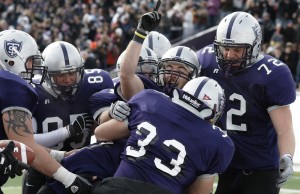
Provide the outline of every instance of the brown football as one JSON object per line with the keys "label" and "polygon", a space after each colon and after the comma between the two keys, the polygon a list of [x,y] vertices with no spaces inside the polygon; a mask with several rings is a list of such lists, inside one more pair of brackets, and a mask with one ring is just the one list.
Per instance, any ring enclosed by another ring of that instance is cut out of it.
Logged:
{"label": "brown football", "polygon": [[[15,146],[13,154],[20,162],[30,165],[34,160],[35,158],[35,154],[33,150],[29,147],[22,143],[17,141],[14,141]],[[8,144],[11,140],[0,140],[0,150],[3,150]]]}

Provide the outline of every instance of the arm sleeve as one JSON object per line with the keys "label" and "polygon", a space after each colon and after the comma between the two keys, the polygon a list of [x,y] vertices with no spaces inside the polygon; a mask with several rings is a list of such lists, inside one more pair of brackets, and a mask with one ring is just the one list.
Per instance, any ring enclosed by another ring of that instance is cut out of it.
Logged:
{"label": "arm sleeve", "polygon": [[56,130],[46,133],[38,134],[34,134],[34,138],[36,142],[37,143],[43,146],[48,147],[52,147],[62,142],[66,139],[69,138],[69,133],[65,126]]}

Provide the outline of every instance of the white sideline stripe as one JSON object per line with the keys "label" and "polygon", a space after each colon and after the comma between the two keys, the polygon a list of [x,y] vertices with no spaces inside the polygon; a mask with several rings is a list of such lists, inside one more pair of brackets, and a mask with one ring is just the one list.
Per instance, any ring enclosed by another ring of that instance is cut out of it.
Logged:
{"label": "white sideline stripe", "polygon": [[[280,190],[280,194],[300,194],[300,190],[288,189],[283,188],[281,189]],[[217,183],[214,183],[213,187],[214,185],[214,192],[216,187],[217,187]]]}

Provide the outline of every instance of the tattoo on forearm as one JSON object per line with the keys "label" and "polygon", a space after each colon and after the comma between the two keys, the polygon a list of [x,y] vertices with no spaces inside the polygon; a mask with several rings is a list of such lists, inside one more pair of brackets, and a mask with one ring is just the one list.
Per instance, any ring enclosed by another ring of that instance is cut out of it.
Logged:
{"label": "tattoo on forearm", "polygon": [[10,130],[17,134],[21,136],[25,136],[21,134],[25,133],[24,132],[28,134],[32,134],[32,133],[31,129],[29,129],[26,123],[27,120],[31,118],[30,117],[26,112],[17,110],[13,110],[8,112],[9,117],[7,121],[6,119],[5,121],[8,125],[8,133]]}

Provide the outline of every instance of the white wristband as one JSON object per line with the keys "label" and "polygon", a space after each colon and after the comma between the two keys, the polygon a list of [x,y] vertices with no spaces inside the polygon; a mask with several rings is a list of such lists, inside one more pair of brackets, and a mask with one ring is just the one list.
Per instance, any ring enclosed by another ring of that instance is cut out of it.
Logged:
{"label": "white wristband", "polygon": [[51,149],[53,150],[50,151],[50,155],[55,159],[56,159],[56,161],[60,163],[62,159],[63,159],[66,152],[64,151],[60,151]]}
{"label": "white wristband", "polygon": [[76,179],[76,175],[72,173],[63,167],[61,167],[63,166],[59,167],[57,171],[53,174],[53,178],[62,183],[63,185],[64,183],[65,188],[69,187],[74,181]]}

